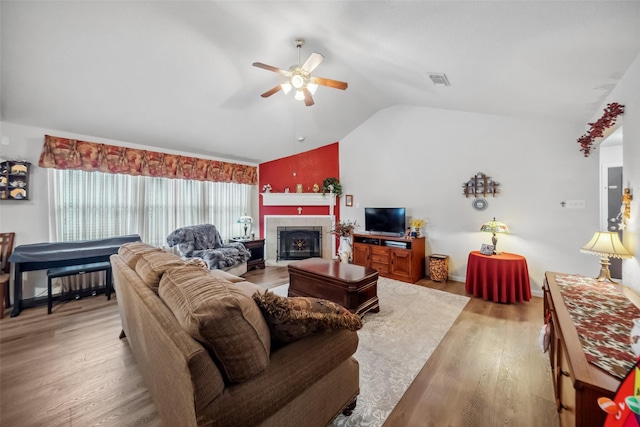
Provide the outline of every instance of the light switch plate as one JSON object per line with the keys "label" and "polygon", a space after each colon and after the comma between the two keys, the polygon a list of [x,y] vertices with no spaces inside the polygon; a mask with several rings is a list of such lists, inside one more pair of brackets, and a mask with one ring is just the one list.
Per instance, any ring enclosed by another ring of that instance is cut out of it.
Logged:
{"label": "light switch plate", "polygon": [[585,200],[567,200],[566,205],[567,208],[574,209],[582,209],[586,208],[586,204]]}

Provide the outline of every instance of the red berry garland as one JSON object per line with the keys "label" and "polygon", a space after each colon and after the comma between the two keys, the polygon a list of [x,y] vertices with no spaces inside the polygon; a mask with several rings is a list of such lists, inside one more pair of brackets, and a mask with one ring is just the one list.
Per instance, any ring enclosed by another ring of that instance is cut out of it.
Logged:
{"label": "red berry garland", "polygon": [[623,114],[624,110],[624,106],[617,103],[611,103],[604,109],[604,113],[602,117],[594,123],[588,123],[591,127],[589,131],[578,139],[577,141],[581,146],[580,152],[581,150],[586,158],[589,156],[591,149],[596,138],[603,137],[604,133],[604,130],[615,124],[617,116]]}

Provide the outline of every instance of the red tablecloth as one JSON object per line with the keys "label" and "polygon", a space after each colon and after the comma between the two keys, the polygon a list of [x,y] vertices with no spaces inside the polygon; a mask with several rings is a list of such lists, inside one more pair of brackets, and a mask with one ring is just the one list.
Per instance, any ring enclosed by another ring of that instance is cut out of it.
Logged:
{"label": "red tablecloth", "polygon": [[503,253],[499,255],[485,256],[478,251],[474,251],[469,254],[466,278],[466,291],[474,296],[493,301],[505,303],[529,301],[531,297],[530,284],[526,259],[522,256],[509,253]]}

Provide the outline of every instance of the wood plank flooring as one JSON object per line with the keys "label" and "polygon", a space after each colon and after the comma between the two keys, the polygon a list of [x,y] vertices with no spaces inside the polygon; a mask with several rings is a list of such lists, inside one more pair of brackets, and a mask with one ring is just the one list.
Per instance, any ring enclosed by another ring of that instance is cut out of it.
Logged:
{"label": "wood plank flooring", "polygon": [[[139,372],[126,340],[119,340],[120,320],[115,300],[107,301],[103,295],[56,304],[51,315],[46,315],[46,306],[23,310],[19,317],[0,319],[0,426],[163,426]],[[537,333],[542,321],[542,301],[536,297],[528,303],[505,305],[472,298],[462,313],[387,420],[385,426],[559,426],[554,406],[550,371],[547,358],[538,348]],[[246,279],[267,288],[289,282],[286,267],[268,267],[247,273]],[[438,283],[423,279],[419,285],[465,295],[464,284],[455,282]]]}

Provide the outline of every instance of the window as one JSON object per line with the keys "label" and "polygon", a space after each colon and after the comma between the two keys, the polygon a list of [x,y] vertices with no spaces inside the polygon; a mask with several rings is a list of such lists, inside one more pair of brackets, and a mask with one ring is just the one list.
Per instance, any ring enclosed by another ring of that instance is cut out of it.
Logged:
{"label": "window", "polygon": [[70,170],[49,169],[49,187],[51,214],[51,241],[66,241],[96,239],[129,234],[139,234],[144,242],[161,247],[166,245],[166,236],[174,230],[183,226],[207,223],[215,224],[224,240],[240,234],[240,227],[236,222],[237,218],[251,211],[251,185],[241,184],[149,177]]}

